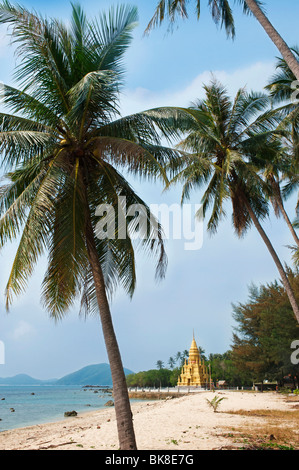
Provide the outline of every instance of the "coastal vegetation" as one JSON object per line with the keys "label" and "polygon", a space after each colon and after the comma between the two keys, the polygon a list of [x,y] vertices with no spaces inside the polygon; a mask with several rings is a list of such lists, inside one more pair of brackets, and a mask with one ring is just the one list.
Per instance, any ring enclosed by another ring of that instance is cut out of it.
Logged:
{"label": "coastal vegetation", "polygon": [[[236,322],[237,326],[233,335],[232,355],[231,357],[234,365],[241,377],[249,376],[256,381],[277,381],[281,387],[285,385],[293,389],[299,388],[299,364],[291,361],[292,348],[290,349],[292,343],[298,339],[298,325],[293,316],[285,291],[280,282],[276,281],[267,285],[257,286],[250,286],[248,302],[240,304],[233,305],[233,316]],[[288,276],[293,289],[297,297],[299,297],[299,271],[288,269]]]}
{"label": "coastal vegetation", "polygon": [[227,397],[220,397],[216,395],[211,399],[208,399],[206,400],[209,405],[213,410],[216,413],[221,404],[221,402]]}
{"label": "coastal vegetation", "polygon": [[[285,291],[279,280],[267,285],[256,286],[252,285],[249,289],[249,293],[247,302],[232,305],[232,314],[235,321],[235,326],[233,332],[231,349],[222,354],[216,353],[210,353],[207,358],[204,350],[200,347],[201,358],[211,371],[212,382],[216,388],[219,381],[223,379],[228,387],[252,387],[253,383],[260,383],[265,382],[265,389],[267,382],[277,382],[280,389],[291,389],[295,390],[299,388],[299,364],[293,364],[290,358],[292,351],[289,346],[298,338],[298,327]],[[176,362],[176,367],[171,369],[159,368],[127,375],[127,387],[150,387],[158,389],[162,387],[175,387],[184,361],[187,356]],[[299,271],[288,269],[288,275],[296,296],[299,296]],[[160,359],[157,364],[164,364]]]}

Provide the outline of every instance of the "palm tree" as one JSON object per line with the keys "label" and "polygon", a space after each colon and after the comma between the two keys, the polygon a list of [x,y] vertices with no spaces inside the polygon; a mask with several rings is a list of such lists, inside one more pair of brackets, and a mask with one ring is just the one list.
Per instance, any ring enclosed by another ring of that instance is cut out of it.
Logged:
{"label": "palm tree", "polygon": [[[155,12],[146,29],[146,33],[163,22],[167,17],[172,25],[176,20],[176,15],[186,18],[188,17],[187,8],[187,0],[160,0],[156,8]],[[211,10],[212,17],[215,23],[225,27],[226,32],[229,37],[235,37],[235,28],[233,14],[228,0],[208,0],[208,4]],[[196,0],[196,9],[197,19],[200,19],[201,9],[201,4],[200,0]]]}
{"label": "palm tree", "polygon": [[[298,247],[294,247],[293,250],[293,260],[295,264],[295,265],[299,267],[299,251]],[[299,229],[299,218],[297,218],[294,222],[294,224],[293,224],[295,228]]]}
{"label": "palm tree", "polygon": [[[278,165],[280,166],[282,181],[286,185],[281,188],[278,179],[278,175],[274,168],[275,160],[267,171],[272,180],[272,184],[276,187],[275,191],[278,197],[276,203],[278,210],[283,216],[291,232],[296,244],[299,245],[299,240],[293,225],[285,211],[283,203],[283,199],[287,197],[292,193],[299,188],[298,168],[299,166],[299,108],[298,101],[293,99],[294,89],[293,84],[296,78],[283,58],[278,58],[276,67],[277,71],[269,81],[268,85],[264,88],[268,91],[274,106],[280,105],[277,111],[281,113],[282,121],[279,127],[287,129],[285,141],[287,151],[286,158],[283,158],[283,165]],[[295,46],[292,50],[295,56],[299,59],[299,49]],[[299,204],[299,197],[296,209],[298,214]]]}
{"label": "palm tree", "polygon": [[[254,15],[278,49],[284,58],[289,67],[299,81],[299,63],[292,51],[271,23],[265,14],[262,8],[262,2],[255,0],[234,0],[243,6],[243,10],[245,14],[250,13]],[[176,15],[186,18],[188,17],[187,8],[187,0],[159,0],[154,14],[147,27],[146,32],[148,32],[155,27],[160,24],[168,17],[171,24],[176,21]],[[233,38],[235,35],[235,27],[232,9],[229,0],[208,0],[208,6],[210,7],[213,20],[217,25],[224,26],[228,36]],[[201,8],[201,4],[200,0],[196,0],[195,4],[197,19],[200,19]]]}
{"label": "palm tree", "polygon": [[[85,314],[100,313],[101,323],[111,369],[120,449],[135,449],[136,445],[129,399],[122,362],[113,326],[108,298],[119,283],[131,297],[136,284],[135,265],[135,249],[140,247],[157,257],[157,277],[164,277],[167,262],[163,242],[161,226],[153,219],[146,205],[137,195],[119,171],[123,168],[133,174],[160,176],[163,161],[170,156],[170,150],[163,148],[149,117],[145,115],[120,116],[118,109],[119,90],[123,80],[123,57],[131,39],[131,34],[137,19],[136,8],[121,6],[89,22],[80,6],[73,6],[71,22],[69,27],[54,19],[45,19],[19,6],[15,7],[6,1],[0,4],[0,23],[12,26],[11,34],[21,60],[16,71],[16,77],[21,84],[21,90],[5,85],[2,89],[2,103],[13,113],[0,113],[0,148],[5,175],[0,188],[0,247],[18,237],[18,247],[6,288],[6,303],[8,310],[14,296],[23,292],[40,256],[44,253],[48,255],[48,264],[42,286],[42,297],[44,305],[53,319],[61,319],[77,299],[81,299],[81,309]],[[115,208],[117,225],[110,237],[99,236],[97,225],[101,220],[96,211],[103,205]],[[125,207],[119,203],[120,197],[130,205],[135,204],[142,205],[146,212],[144,216],[148,229],[138,244],[135,217],[126,218]]]}
{"label": "palm tree", "polygon": [[278,32],[274,27],[265,14],[261,7],[261,3],[256,0],[241,0],[245,5],[251,12],[259,22],[272,41],[280,52],[282,56],[298,80],[299,80],[299,63],[296,57],[293,53],[291,49],[284,40]]}
{"label": "palm tree", "polygon": [[201,347],[199,346],[198,348],[201,359],[206,360],[207,360],[206,356],[205,355],[205,350]]}
{"label": "palm tree", "polygon": [[263,160],[262,164],[264,167],[263,173],[265,180],[269,185],[271,189],[270,194],[270,199],[276,216],[278,217],[282,215],[288,227],[297,246],[299,247],[299,238],[285,208],[281,186],[282,180],[287,178],[288,174],[291,181],[292,177],[292,162],[288,154],[284,155],[279,151],[268,161]]}
{"label": "palm tree", "polygon": [[[260,222],[268,216],[268,205],[264,193],[270,189],[259,174],[256,167],[253,163],[257,160],[262,161],[269,161],[277,145],[273,132],[279,121],[274,111],[267,111],[269,106],[269,100],[266,95],[258,93],[249,94],[243,89],[239,90],[232,103],[225,90],[215,79],[210,86],[205,86],[206,99],[197,102],[186,111],[186,117],[189,112],[189,131],[187,136],[180,142],[179,147],[184,151],[192,153],[179,158],[176,166],[171,166],[174,173],[172,183],[183,182],[182,202],[189,196],[192,189],[207,185],[202,200],[202,209],[203,217],[207,216],[208,209],[211,208],[207,228],[212,233],[216,232],[220,221],[226,214],[226,202],[230,200],[232,204],[233,225],[238,236],[242,237],[253,223],[264,241],[279,271],[284,286],[296,317],[299,323],[299,310],[297,302],[290,284],[281,262]],[[187,117],[182,124],[177,118],[177,125],[184,132],[187,128]],[[171,118],[175,126],[174,113],[170,110]],[[168,110],[160,111],[166,115]]]}
{"label": "palm tree", "polygon": [[175,359],[175,361],[179,363],[180,365],[182,358],[182,354],[179,350],[176,354]]}
{"label": "palm tree", "polygon": [[162,360],[158,360],[156,364],[156,366],[159,370],[163,369],[164,365],[164,364]]}
{"label": "palm tree", "polygon": [[182,354],[182,364],[184,363],[185,359],[187,360],[189,356],[189,352],[188,350],[184,350]]}
{"label": "palm tree", "polygon": [[171,369],[173,369],[175,364],[175,361],[173,357],[170,357],[168,361],[168,363]]}
{"label": "palm tree", "polygon": [[[296,77],[290,68],[287,63],[282,57],[277,57],[276,70],[275,74],[271,77],[268,84],[265,88],[269,93],[274,103],[289,103],[289,106],[285,107],[287,111],[293,110],[298,107],[298,102],[294,104],[292,101],[292,97],[295,89],[293,84],[296,79]],[[297,61],[299,60],[299,48],[296,46],[291,48],[291,50]]]}

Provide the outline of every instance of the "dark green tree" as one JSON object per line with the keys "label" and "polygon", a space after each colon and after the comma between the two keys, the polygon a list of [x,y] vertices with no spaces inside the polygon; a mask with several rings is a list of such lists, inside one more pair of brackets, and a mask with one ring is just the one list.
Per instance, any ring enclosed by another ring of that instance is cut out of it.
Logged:
{"label": "dark green tree", "polygon": [[170,386],[171,384],[170,378],[172,377],[172,371],[163,368],[158,370],[154,369],[146,371],[139,372],[135,374],[131,374],[126,377],[128,387],[153,387],[157,388]]}
{"label": "dark green tree", "polygon": [[171,356],[168,361],[168,365],[169,365],[171,369],[173,369],[175,364],[175,359]]}
{"label": "dark green tree", "polygon": [[207,362],[206,363],[207,366],[210,366],[212,382],[216,385],[219,380],[224,380],[228,385],[232,387],[241,386],[252,386],[252,376],[251,371],[249,371],[245,368],[242,370],[237,369],[234,363],[233,363],[231,351],[228,351],[222,354],[218,353],[211,353]]}
{"label": "dark green tree", "polygon": [[182,360],[182,354],[179,350],[176,354],[175,358],[176,362],[180,364]]}
{"label": "dark green tree", "polygon": [[[231,357],[235,366],[241,375],[250,371],[252,380],[278,380],[282,381],[283,377],[289,374],[298,378],[299,366],[291,363],[291,343],[298,338],[298,325],[293,316],[285,291],[278,281],[258,287],[254,286],[250,288],[248,301],[243,304],[233,305],[233,315],[236,325],[234,333]],[[299,296],[299,272],[289,270],[288,275],[297,299]]]}
{"label": "dark green tree", "polygon": [[158,369],[160,370],[164,368],[164,364],[162,360],[158,360],[156,364],[157,368]]}

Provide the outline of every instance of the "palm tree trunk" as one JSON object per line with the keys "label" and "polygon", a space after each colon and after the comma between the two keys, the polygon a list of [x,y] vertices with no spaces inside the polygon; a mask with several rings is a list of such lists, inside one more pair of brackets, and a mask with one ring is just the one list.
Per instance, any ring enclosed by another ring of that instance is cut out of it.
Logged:
{"label": "palm tree trunk", "polygon": [[282,56],[298,80],[299,80],[299,64],[289,47],[271,23],[258,5],[255,0],[245,0],[248,7],[264,29],[270,38],[276,46],[282,55]]}
{"label": "palm tree trunk", "polygon": [[274,175],[270,175],[269,178],[270,183],[272,187],[273,193],[272,200],[272,204],[274,208],[275,213],[278,217],[280,213],[281,213],[286,222],[291,233],[297,246],[299,247],[299,239],[293,225],[292,224],[286,211],[284,205],[281,193],[280,186],[279,182],[275,179]]}
{"label": "palm tree trunk", "polygon": [[288,297],[294,313],[294,314],[299,324],[299,308],[293,291],[283,267],[277,254],[273,247],[273,246],[261,225],[245,195],[244,195],[243,199],[244,203],[253,222],[256,228],[261,236],[269,251],[278,269],[280,276]]}
{"label": "palm tree trunk", "polygon": [[117,424],[120,450],[137,450],[133,425],[133,420],[124,370],[117,341],[115,334],[108,302],[103,274],[99,260],[95,242],[94,233],[91,222],[90,213],[87,216],[87,246],[88,256],[93,275],[96,293],[100,314],[103,333],[112,375],[114,401]]}
{"label": "palm tree trunk", "polygon": [[292,224],[284,207],[283,201],[278,199],[277,202],[279,206],[279,208],[287,224],[297,246],[299,247],[299,239],[295,230]]}

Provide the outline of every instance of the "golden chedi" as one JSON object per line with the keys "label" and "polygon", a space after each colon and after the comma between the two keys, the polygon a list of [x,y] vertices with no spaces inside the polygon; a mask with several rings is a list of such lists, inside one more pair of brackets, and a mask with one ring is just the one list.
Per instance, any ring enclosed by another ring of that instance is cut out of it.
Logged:
{"label": "golden chedi", "polygon": [[193,340],[189,352],[189,357],[187,361],[185,358],[185,362],[178,380],[177,386],[194,386],[198,387],[202,386],[206,386],[209,384],[210,378],[207,368],[204,363],[201,359],[200,353],[193,335]]}

